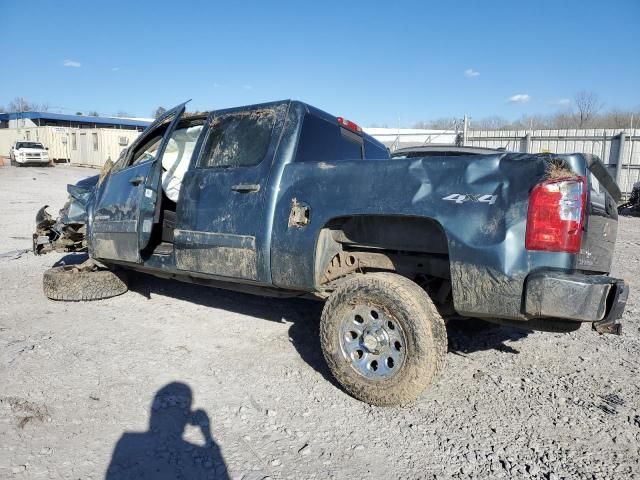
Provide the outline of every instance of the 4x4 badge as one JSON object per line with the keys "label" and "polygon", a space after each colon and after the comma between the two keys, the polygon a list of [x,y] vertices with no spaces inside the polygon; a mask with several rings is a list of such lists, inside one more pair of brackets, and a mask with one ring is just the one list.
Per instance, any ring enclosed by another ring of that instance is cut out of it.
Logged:
{"label": "4x4 badge", "polygon": [[451,194],[443,198],[443,200],[452,201],[458,204],[461,204],[466,202],[483,203],[487,203],[491,205],[495,203],[497,197],[496,195],[482,194],[459,194]]}

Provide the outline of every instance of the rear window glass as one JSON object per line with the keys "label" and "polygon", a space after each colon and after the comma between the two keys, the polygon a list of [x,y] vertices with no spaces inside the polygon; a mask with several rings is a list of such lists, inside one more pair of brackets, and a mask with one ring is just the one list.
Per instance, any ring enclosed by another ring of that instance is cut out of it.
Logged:
{"label": "rear window glass", "polygon": [[220,168],[258,165],[263,159],[269,148],[275,117],[273,110],[265,109],[233,113],[216,117],[212,120],[211,129],[199,166],[207,168]]}
{"label": "rear window glass", "polygon": [[365,151],[365,156],[367,160],[376,159],[389,159],[389,153],[387,149],[382,145],[377,144],[366,138],[364,139]]}
{"label": "rear window glass", "polygon": [[298,147],[296,161],[325,161],[348,160],[363,159],[363,153],[362,138],[338,126],[313,115],[307,114],[304,119],[302,131]]}

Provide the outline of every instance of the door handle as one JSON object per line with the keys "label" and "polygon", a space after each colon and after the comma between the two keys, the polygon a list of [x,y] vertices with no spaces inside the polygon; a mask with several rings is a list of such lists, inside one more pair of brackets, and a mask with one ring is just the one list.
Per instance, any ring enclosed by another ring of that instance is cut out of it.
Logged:
{"label": "door handle", "polygon": [[143,176],[137,176],[129,180],[129,181],[132,185],[137,186],[141,184],[145,179],[145,177]]}
{"label": "door handle", "polygon": [[260,185],[258,184],[238,184],[232,186],[230,190],[235,191],[241,193],[254,193],[259,191],[260,189]]}

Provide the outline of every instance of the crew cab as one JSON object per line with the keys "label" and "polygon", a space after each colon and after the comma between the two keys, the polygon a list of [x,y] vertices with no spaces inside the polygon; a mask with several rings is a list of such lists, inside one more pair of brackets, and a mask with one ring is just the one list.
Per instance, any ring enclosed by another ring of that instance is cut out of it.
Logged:
{"label": "crew cab", "polygon": [[9,152],[10,160],[12,165],[22,166],[28,164],[48,164],[50,160],[49,161],[48,149],[41,142],[23,141],[15,141],[11,147]]}
{"label": "crew cab", "polygon": [[[446,317],[453,314],[540,330],[571,331],[588,322],[599,332],[617,332],[628,291],[623,280],[609,277],[617,227],[616,201],[621,193],[600,161],[592,155],[515,154],[497,151],[466,155],[391,158],[386,148],[350,120],[329,114],[304,103],[290,100],[214,111],[207,114],[186,115],[184,104],[169,111],[148,128],[114,165],[100,175],[69,188],[71,197],[62,217],[86,229],[85,244],[91,257],[110,268],[132,269],[168,278],[267,295],[308,296],[326,301],[320,324],[321,347],[332,373],[349,394],[374,405],[394,405],[414,400],[442,368],[447,351]],[[38,246],[47,242],[47,234],[39,233]]]}

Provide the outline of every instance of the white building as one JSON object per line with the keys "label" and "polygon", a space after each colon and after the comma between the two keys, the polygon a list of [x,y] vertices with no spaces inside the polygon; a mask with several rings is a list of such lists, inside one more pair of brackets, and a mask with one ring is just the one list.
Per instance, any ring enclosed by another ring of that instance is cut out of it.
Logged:
{"label": "white building", "polygon": [[11,145],[16,141],[20,140],[40,142],[49,149],[49,157],[54,161],[101,167],[109,156],[113,160],[117,159],[122,149],[126,148],[153,120],[112,117],[101,117],[78,115],[68,115],[45,112],[15,112],[13,113],[0,113],[0,155],[7,156]]}

